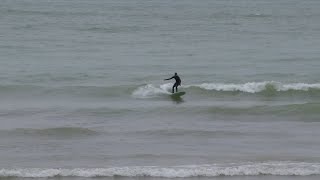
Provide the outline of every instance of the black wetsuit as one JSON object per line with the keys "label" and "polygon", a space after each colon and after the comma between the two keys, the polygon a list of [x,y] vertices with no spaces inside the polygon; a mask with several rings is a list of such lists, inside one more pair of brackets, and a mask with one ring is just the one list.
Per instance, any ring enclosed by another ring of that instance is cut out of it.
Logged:
{"label": "black wetsuit", "polygon": [[175,75],[172,77],[164,80],[176,79],[174,80],[176,81],[172,88],[172,93],[174,93],[174,88],[176,88],[176,92],[178,92],[178,86],[181,85],[181,80],[179,76],[177,75]]}

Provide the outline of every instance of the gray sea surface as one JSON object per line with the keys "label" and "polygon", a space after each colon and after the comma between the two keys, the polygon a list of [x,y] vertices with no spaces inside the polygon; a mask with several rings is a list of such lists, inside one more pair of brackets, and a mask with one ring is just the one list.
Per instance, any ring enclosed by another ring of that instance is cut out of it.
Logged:
{"label": "gray sea surface", "polygon": [[[0,7],[0,179],[89,179],[93,178],[116,179],[216,179],[262,180],[277,179],[319,179],[320,175],[320,80],[320,1],[314,0],[93,0],[1,0]],[[170,94],[173,81],[163,81],[172,76],[176,71],[183,80],[179,90],[187,93],[180,98],[172,98]]]}

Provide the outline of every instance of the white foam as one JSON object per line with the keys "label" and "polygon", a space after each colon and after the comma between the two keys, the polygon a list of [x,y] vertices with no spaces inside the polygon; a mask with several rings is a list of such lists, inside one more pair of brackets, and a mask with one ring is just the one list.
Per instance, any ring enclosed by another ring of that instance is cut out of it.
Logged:
{"label": "white foam", "polygon": [[179,178],[194,177],[199,177],[204,176],[208,177],[223,176],[246,176],[269,175],[291,176],[293,175],[297,176],[320,175],[320,163],[287,162],[266,162],[262,163],[253,163],[231,164],[196,165],[186,166],[161,167],[151,166],[120,167],[104,168],[91,168],[61,169],[43,169],[39,168],[21,169],[0,169],[0,177],[17,177],[40,178],[45,178],[58,176],[67,177],[111,177],[115,176],[132,177],[148,176],[151,177]]}
{"label": "white foam", "polygon": [[159,87],[155,87],[154,85],[150,84],[145,85],[138,88],[132,93],[133,96],[137,98],[143,98],[154,97],[163,94],[170,94],[169,91],[171,89],[172,85],[171,83],[167,83],[167,84],[160,85]]}
{"label": "white foam", "polygon": [[315,89],[320,89],[320,84],[312,84],[300,83],[296,83],[294,84],[286,84],[282,85],[281,89],[279,89],[283,91],[292,90],[300,90],[307,91],[312,88]]}
{"label": "white foam", "polygon": [[320,84],[316,84],[298,83],[284,84],[279,82],[271,81],[266,81],[262,82],[250,82],[242,84],[232,84],[216,83],[205,83],[198,85],[191,85],[186,87],[199,87],[203,89],[209,90],[224,91],[240,91],[250,93],[255,93],[260,92],[266,90],[268,85],[272,86],[276,91],[283,91],[294,90],[307,91],[311,89],[311,88],[316,89],[320,89]]}
{"label": "white foam", "polygon": [[[256,93],[261,92],[265,90],[269,87],[271,87],[276,91],[287,91],[291,90],[302,91],[308,91],[311,89],[320,89],[320,83],[313,84],[303,83],[297,83],[285,84],[280,82],[272,81],[265,81],[261,82],[249,82],[241,84],[229,83],[207,83],[191,85],[185,85],[180,88],[200,87],[199,88],[207,90],[224,91],[231,92],[235,91],[239,91],[249,93]],[[158,96],[164,94],[170,94],[173,83],[167,83],[160,85],[157,87],[151,84],[148,84],[137,88],[132,94],[135,98],[145,98]]]}
{"label": "white foam", "polygon": [[[201,88],[209,90],[226,91],[241,91],[251,93],[259,92],[265,89],[265,87],[267,83],[265,82],[261,82],[257,83],[253,82],[248,82],[250,83],[240,84],[227,84],[217,83],[219,84],[211,83],[206,83],[199,85],[197,85]],[[195,86],[197,86],[196,84]]]}

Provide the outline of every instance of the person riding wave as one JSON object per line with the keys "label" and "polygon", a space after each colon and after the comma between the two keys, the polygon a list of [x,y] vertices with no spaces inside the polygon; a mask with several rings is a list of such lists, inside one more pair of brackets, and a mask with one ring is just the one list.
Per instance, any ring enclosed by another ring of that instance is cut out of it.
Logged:
{"label": "person riding wave", "polygon": [[181,86],[181,80],[179,76],[177,74],[176,72],[175,75],[170,78],[166,79],[163,80],[168,80],[175,79],[176,82],[174,84],[172,88],[172,93],[174,93],[174,89],[175,87],[177,93],[178,91],[178,86]]}

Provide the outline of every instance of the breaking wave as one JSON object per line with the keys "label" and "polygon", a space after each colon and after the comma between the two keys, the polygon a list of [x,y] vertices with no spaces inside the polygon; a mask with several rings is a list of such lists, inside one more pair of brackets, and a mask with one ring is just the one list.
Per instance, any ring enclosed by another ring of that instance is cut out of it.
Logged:
{"label": "breaking wave", "polygon": [[157,87],[151,84],[149,84],[139,87],[135,90],[133,91],[132,95],[135,97],[140,98],[153,97],[165,94],[170,94],[169,90],[172,86],[172,84],[168,83],[166,84],[160,85],[160,87]]}
{"label": "breaking wave", "polygon": [[320,90],[320,83],[315,84],[299,83],[284,84],[279,82],[271,81],[266,81],[264,82],[250,82],[242,84],[237,84],[209,83],[204,83],[199,85],[195,85],[187,86],[185,87],[197,87],[208,90],[225,91],[239,91],[249,93],[256,93],[268,90],[281,91],[291,91],[289,90],[298,91],[308,91],[312,89],[316,89]]}
{"label": "breaking wave", "polygon": [[53,168],[46,169],[44,168],[11,169],[0,169],[0,177],[14,177],[37,178],[62,177],[112,177],[116,176],[125,177],[154,177],[177,178],[200,177],[234,176],[251,176],[266,175],[289,176],[297,176],[320,175],[320,163],[289,162],[264,162],[262,163],[221,164],[203,165],[175,166],[169,167],[147,166],[121,167],[99,168],[77,168],[73,169]]}
{"label": "breaking wave", "polygon": [[[180,89],[191,90],[195,89],[199,89],[207,91],[223,92],[239,92],[253,94],[258,93],[262,93],[266,94],[271,95],[278,93],[295,92],[300,92],[307,93],[320,92],[320,83],[313,84],[303,83],[293,83],[285,84],[280,82],[270,81],[266,81],[262,82],[249,82],[241,84],[231,83],[206,83],[190,85],[184,85],[180,87]],[[158,87],[151,84],[144,85],[139,87],[131,94],[135,97],[145,98],[148,97],[152,97],[170,93],[172,85],[171,82],[167,84],[163,84]]]}
{"label": "breaking wave", "polygon": [[[108,86],[67,86],[53,87],[30,85],[0,85],[0,96],[3,95],[4,97],[15,96],[24,97],[22,96],[30,97],[30,95],[36,96],[59,97],[57,96],[65,97],[63,96],[76,97],[111,97],[132,95],[133,97],[140,98],[144,98],[157,97],[170,94],[173,83],[165,83],[167,84],[155,85],[151,84],[141,85],[130,85]],[[184,85],[180,86],[178,90],[191,91],[196,91],[192,94],[203,94],[203,90],[209,93],[213,92],[226,93],[239,93],[272,95],[282,93],[303,93],[320,95],[320,83],[311,84],[305,83],[294,83],[288,84],[272,81],[265,81],[263,82],[249,82],[241,84],[239,83],[208,83]]]}

